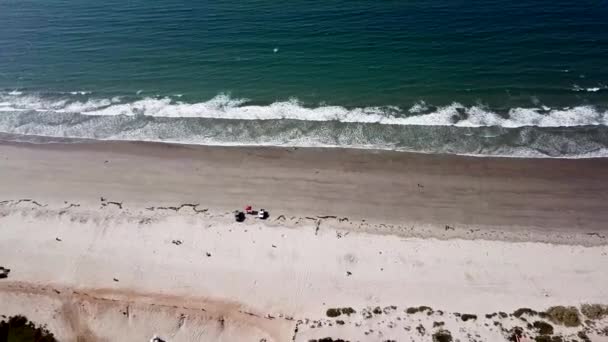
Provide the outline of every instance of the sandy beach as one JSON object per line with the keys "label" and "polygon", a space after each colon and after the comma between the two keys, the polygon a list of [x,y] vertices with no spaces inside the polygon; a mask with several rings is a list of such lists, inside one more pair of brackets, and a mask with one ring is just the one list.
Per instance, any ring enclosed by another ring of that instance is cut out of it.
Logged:
{"label": "sandy beach", "polygon": [[[212,147],[126,142],[14,142],[14,137],[2,136],[0,147],[0,265],[11,270],[7,278],[0,280],[1,315],[21,314],[48,327],[61,341],[132,341],[149,339],[156,334],[167,341],[308,341],[326,338],[354,341],[430,341],[446,331],[459,341],[505,341],[520,327],[526,341],[541,335],[536,322],[551,323],[553,337],[582,340],[581,333],[593,341],[608,341],[608,316],[591,317],[583,305],[608,303],[608,245],[607,159],[513,159],[414,154],[365,150],[243,147]],[[581,320],[571,328],[540,312],[557,305],[576,307]],[[233,211],[248,204],[271,211],[267,221],[248,217],[244,223],[234,222]],[[533,309],[518,315],[517,308]]]}

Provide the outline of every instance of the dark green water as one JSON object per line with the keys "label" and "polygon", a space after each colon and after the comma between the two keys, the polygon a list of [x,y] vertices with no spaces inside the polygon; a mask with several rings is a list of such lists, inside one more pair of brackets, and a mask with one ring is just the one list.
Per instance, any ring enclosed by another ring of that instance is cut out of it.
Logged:
{"label": "dark green water", "polygon": [[451,1],[331,0],[316,2],[301,0],[277,1],[91,0],[0,0],[0,132],[106,139],[155,140],[205,144],[311,145],[384,148],[428,152],[576,157],[603,154],[608,142],[608,1]]}

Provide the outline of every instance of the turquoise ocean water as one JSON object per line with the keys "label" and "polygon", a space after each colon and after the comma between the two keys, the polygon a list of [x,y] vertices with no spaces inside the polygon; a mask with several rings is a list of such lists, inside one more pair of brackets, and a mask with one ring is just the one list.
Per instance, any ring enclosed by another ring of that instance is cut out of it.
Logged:
{"label": "turquoise ocean water", "polygon": [[574,157],[608,156],[608,1],[523,1],[367,0],[286,1],[84,0],[0,0],[0,132],[64,137],[164,141],[199,144],[361,147],[425,152],[491,155]]}

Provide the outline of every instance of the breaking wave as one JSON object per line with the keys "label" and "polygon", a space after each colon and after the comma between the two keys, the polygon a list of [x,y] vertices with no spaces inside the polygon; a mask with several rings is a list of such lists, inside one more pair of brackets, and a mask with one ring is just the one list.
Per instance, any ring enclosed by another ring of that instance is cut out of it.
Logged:
{"label": "breaking wave", "polygon": [[602,90],[607,90],[608,88],[608,86],[602,85],[594,87],[583,88],[576,84],[574,84],[572,88],[573,91],[578,92],[589,92],[593,93],[598,92]]}
{"label": "breaking wave", "polygon": [[[296,99],[275,102],[268,105],[256,105],[245,99],[236,99],[226,95],[218,95],[208,101],[192,103],[181,101],[179,97],[149,97],[127,100],[121,97],[105,98],[47,98],[37,95],[24,95],[18,92],[0,94],[0,111],[8,112],[31,111],[49,113],[75,113],[91,116],[141,116],[175,118],[197,118],[239,120],[271,120],[334,121],[346,123],[370,123],[386,125],[417,126],[500,127],[513,128],[530,126],[543,127],[608,126],[608,111],[590,105],[560,108],[551,108],[543,106],[528,108],[513,108],[502,111],[497,111],[481,105],[465,106],[456,102],[446,106],[433,106],[421,101],[406,110],[393,106],[350,108],[335,106],[306,107]],[[81,96],[87,92],[73,92]]]}
{"label": "breaking wave", "polygon": [[483,105],[465,106],[457,102],[442,107],[420,101],[406,108],[390,106],[380,107],[348,108],[340,106],[307,107],[295,99],[262,105],[220,94],[208,101],[189,103],[177,95],[163,97],[123,96],[100,96],[84,92],[40,94],[13,91],[0,93],[0,139],[7,134],[27,137],[83,139],[168,142],[172,143],[233,146],[238,145],[310,147],[366,148],[429,153],[463,154],[481,156],[583,158],[608,156],[608,113],[599,106],[576,106],[569,108],[550,108],[538,101],[534,102],[534,108],[491,109]]}

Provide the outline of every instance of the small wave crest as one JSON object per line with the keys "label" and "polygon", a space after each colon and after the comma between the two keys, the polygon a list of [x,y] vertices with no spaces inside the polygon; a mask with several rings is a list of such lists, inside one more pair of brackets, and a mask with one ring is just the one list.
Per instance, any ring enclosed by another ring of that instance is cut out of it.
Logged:
{"label": "small wave crest", "polygon": [[574,84],[572,88],[573,91],[578,92],[591,92],[593,93],[598,92],[602,90],[607,90],[608,88],[608,86],[602,85],[594,87],[590,87],[584,88],[576,84]]}
{"label": "small wave crest", "polygon": [[248,99],[236,99],[224,94],[218,95],[208,101],[193,103],[184,102],[168,97],[147,97],[126,101],[119,97],[109,98],[90,98],[83,100],[78,97],[53,99],[31,94],[21,95],[0,93],[0,111],[27,111],[69,113],[76,113],[92,116],[144,116],[178,118],[200,118],[238,120],[270,120],[335,121],[347,123],[372,123],[388,125],[402,125],[476,127],[497,126],[511,128],[528,126],[549,127],[562,127],[596,125],[608,125],[608,111],[599,109],[593,106],[578,106],[570,108],[551,108],[544,106],[532,108],[512,108],[504,112],[498,112],[480,105],[466,107],[456,102],[446,106],[433,107],[421,100],[405,111],[398,107],[392,106],[351,108],[339,106],[321,106],[312,108],[304,106],[296,99],[276,102],[269,105],[252,105]]}

